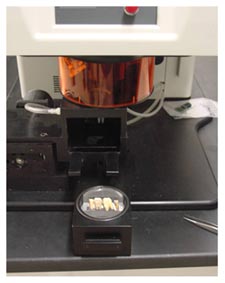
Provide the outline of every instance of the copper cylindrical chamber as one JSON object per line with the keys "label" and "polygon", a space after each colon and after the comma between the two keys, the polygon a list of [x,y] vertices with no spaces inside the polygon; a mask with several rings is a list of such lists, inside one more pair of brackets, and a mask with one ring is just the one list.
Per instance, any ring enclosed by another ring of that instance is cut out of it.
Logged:
{"label": "copper cylindrical chamber", "polygon": [[60,88],[63,96],[67,99],[75,103],[87,106],[108,108],[128,106],[135,104],[145,99],[152,93],[153,89],[154,68],[155,62],[154,57],[148,57],[136,58],[130,61],[98,62],[79,60],[73,57],[59,57]]}

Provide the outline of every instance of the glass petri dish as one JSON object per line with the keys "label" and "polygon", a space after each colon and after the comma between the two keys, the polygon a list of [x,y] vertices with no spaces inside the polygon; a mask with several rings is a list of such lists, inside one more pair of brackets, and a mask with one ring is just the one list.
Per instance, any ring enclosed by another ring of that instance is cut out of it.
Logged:
{"label": "glass petri dish", "polygon": [[108,186],[96,186],[88,189],[80,194],[77,199],[76,204],[77,209],[80,213],[80,214],[89,219],[97,221],[107,221],[115,219],[123,215],[127,210],[129,206],[129,201],[127,196],[123,192],[116,188]]}

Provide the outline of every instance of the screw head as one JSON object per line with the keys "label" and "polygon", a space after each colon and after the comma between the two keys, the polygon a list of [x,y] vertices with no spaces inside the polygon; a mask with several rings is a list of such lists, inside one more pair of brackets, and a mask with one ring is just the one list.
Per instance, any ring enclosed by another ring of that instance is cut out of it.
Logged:
{"label": "screw head", "polygon": [[47,134],[49,133],[44,132],[40,133],[41,138],[42,137],[45,137],[49,135]]}
{"label": "screw head", "polygon": [[15,161],[16,161],[16,164],[22,167],[24,165],[25,161],[25,160],[19,157],[17,157]]}

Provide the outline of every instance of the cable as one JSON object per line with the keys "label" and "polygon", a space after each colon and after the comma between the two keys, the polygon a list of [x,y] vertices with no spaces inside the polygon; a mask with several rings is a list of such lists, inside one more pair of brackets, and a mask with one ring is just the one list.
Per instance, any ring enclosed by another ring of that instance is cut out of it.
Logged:
{"label": "cable", "polygon": [[[144,113],[146,112],[140,113],[135,111],[130,109],[131,108],[127,108],[128,113],[129,113],[137,117],[146,118],[151,117],[157,113],[159,112],[163,105],[164,99],[164,90],[165,89],[161,88],[162,93],[159,105],[158,106],[155,110],[149,113]],[[161,82],[162,87],[164,84],[164,82]]]}
{"label": "cable", "polygon": [[26,103],[24,106],[24,108],[28,111],[32,113],[39,114],[46,114],[61,115],[61,110],[58,106],[58,108],[50,108],[43,105],[32,103]]}
{"label": "cable", "polygon": [[[154,101],[150,106],[150,107],[146,109],[143,113],[149,113],[156,107],[159,102],[161,98],[160,96],[158,99],[154,100]],[[132,119],[128,121],[127,120],[127,125],[129,125],[133,124],[142,119],[144,118],[142,117],[136,117]]]}
{"label": "cable", "polygon": [[[156,92],[157,88],[160,87],[161,87],[160,92],[161,92],[159,96],[158,95],[158,99],[155,99],[153,103],[151,104],[149,108],[148,108],[142,113],[149,113],[156,107],[159,102],[161,98],[162,92],[161,93],[162,89],[162,85],[161,82],[157,84],[156,84],[154,88],[154,92]],[[142,119],[144,118],[141,117],[136,117],[132,119],[128,121],[127,120],[127,125],[129,125],[133,124]],[[150,98],[152,97],[148,98],[148,100],[152,99]]]}
{"label": "cable", "polygon": [[[156,99],[150,107],[142,113],[137,112],[132,110],[129,108],[127,108],[127,112],[132,115],[136,116],[136,118],[134,118],[128,121],[127,124],[128,125],[134,124],[136,122],[142,119],[142,118],[146,118],[151,117],[158,113],[161,109],[163,105],[164,99],[164,87],[165,83],[164,82],[160,82],[160,86],[161,86],[159,99]],[[154,110],[153,110],[157,104],[158,104],[157,108]]]}

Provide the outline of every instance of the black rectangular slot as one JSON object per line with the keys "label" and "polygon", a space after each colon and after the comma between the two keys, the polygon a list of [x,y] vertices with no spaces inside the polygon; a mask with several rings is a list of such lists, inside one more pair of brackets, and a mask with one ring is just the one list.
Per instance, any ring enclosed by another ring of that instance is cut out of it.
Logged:
{"label": "black rectangular slot", "polygon": [[118,233],[86,233],[85,236],[85,243],[92,244],[122,244],[121,237],[122,236]]}
{"label": "black rectangular slot", "polygon": [[96,152],[111,151],[118,151],[120,147],[120,140],[121,122],[119,118],[105,118],[100,117],[100,118],[67,118],[68,143],[68,147],[71,152],[78,151],[88,152],[92,151]]}

